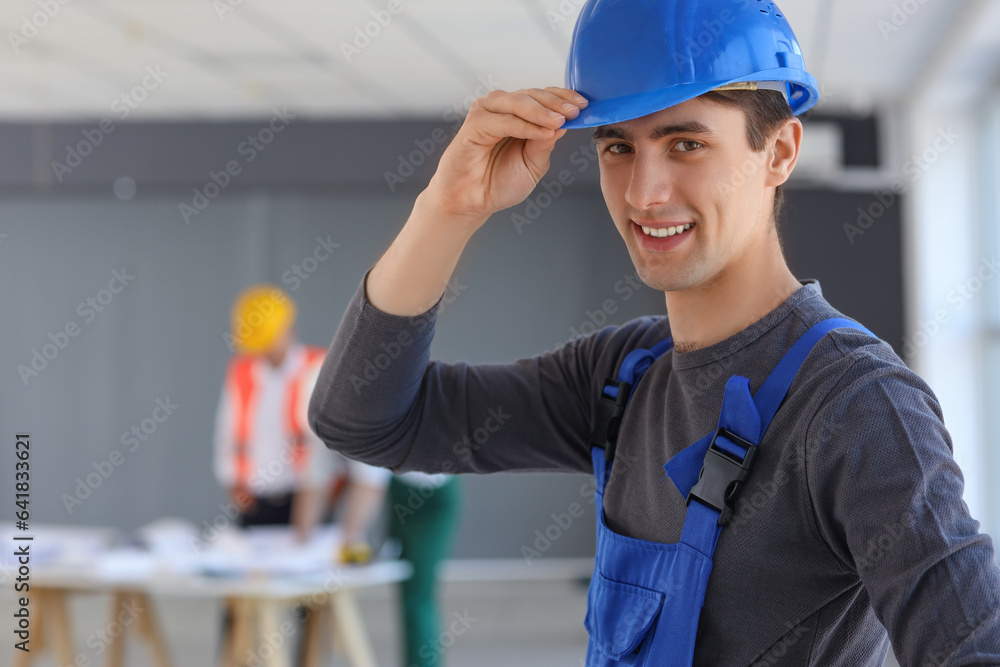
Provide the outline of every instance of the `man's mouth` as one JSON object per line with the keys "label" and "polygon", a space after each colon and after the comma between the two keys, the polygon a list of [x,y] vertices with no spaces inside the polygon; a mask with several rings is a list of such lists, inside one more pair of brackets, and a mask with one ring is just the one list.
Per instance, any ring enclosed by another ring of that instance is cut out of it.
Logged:
{"label": "man's mouth", "polygon": [[640,227],[645,235],[657,238],[663,238],[683,233],[691,229],[695,223],[685,223],[672,226],[665,226],[653,227],[640,225],[636,223]]}

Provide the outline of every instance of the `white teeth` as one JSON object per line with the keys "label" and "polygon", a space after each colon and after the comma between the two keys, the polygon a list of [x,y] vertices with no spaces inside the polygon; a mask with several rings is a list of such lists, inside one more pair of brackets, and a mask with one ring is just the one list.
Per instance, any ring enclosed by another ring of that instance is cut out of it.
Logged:
{"label": "white teeth", "polygon": [[650,236],[658,238],[662,238],[678,234],[688,230],[693,227],[693,223],[687,223],[689,224],[665,228],[654,228],[642,226],[642,229],[644,233]]}

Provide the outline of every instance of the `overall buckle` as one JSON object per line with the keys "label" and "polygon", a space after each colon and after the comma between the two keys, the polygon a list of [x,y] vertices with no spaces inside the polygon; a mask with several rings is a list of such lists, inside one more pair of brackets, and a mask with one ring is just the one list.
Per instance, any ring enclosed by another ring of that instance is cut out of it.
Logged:
{"label": "overall buckle", "polygon": [[[591,436],[591,445],[605,448],[605,459],[609,462],[613,461],[615,448],[620,425],[631,390],[631,385],[626,382],[622,382],[607,378],[601,393],[601,399],[598,403],[594,429]],[[613,398],[606,393],[610,387],[617,387],[617,392]]]}
{"label": "overall buckle", "polygon": [[[747,478],[757,453],[757,446],[747,441],[728,430],[720,427],[716,431],[709,446],[697,483],[691,489],[686,500],[688,505],[693,498],[721,513],[717,524],[724,527],[730,520],[733,508],[733,503],[741,485]],[[746,449],[746,453],[742,459],[727,452],[717,445],[716,441],[720,435],[734,444]]]}

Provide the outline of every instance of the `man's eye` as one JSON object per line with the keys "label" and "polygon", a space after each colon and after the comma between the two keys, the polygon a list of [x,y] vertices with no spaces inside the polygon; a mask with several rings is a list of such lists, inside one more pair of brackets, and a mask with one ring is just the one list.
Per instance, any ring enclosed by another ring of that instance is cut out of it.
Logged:
{"label": "man's eye", "polygon": [[690,140],[680,141],[676,146],[683,152],[690,152],[699,148],[703,146],[699,142]]}
{"label": "man's eye", "polygon": [[616,154],[621,154],[630,150],[630,148],[627,144],[621,143],[615,143],[609,145],[605,148],[605,152]]}

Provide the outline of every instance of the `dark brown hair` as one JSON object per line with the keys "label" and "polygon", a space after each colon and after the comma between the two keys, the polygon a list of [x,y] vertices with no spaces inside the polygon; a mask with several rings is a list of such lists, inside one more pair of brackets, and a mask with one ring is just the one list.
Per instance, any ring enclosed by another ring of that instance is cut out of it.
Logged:
{"label": "dark brown hair", "polygon": [[[772,90],[749,91],[745,90],[728,90],[724,91],[711,91],[701,96],[704,100],[724,106],[742,109],[745,115],[747,139],[750,147],[755,153],[763,151],[767,142],[783,123],[794,116],[782,93]],[[784,202],[784,194],[782,186],[775,188],[773,214],[777,226]]]}

